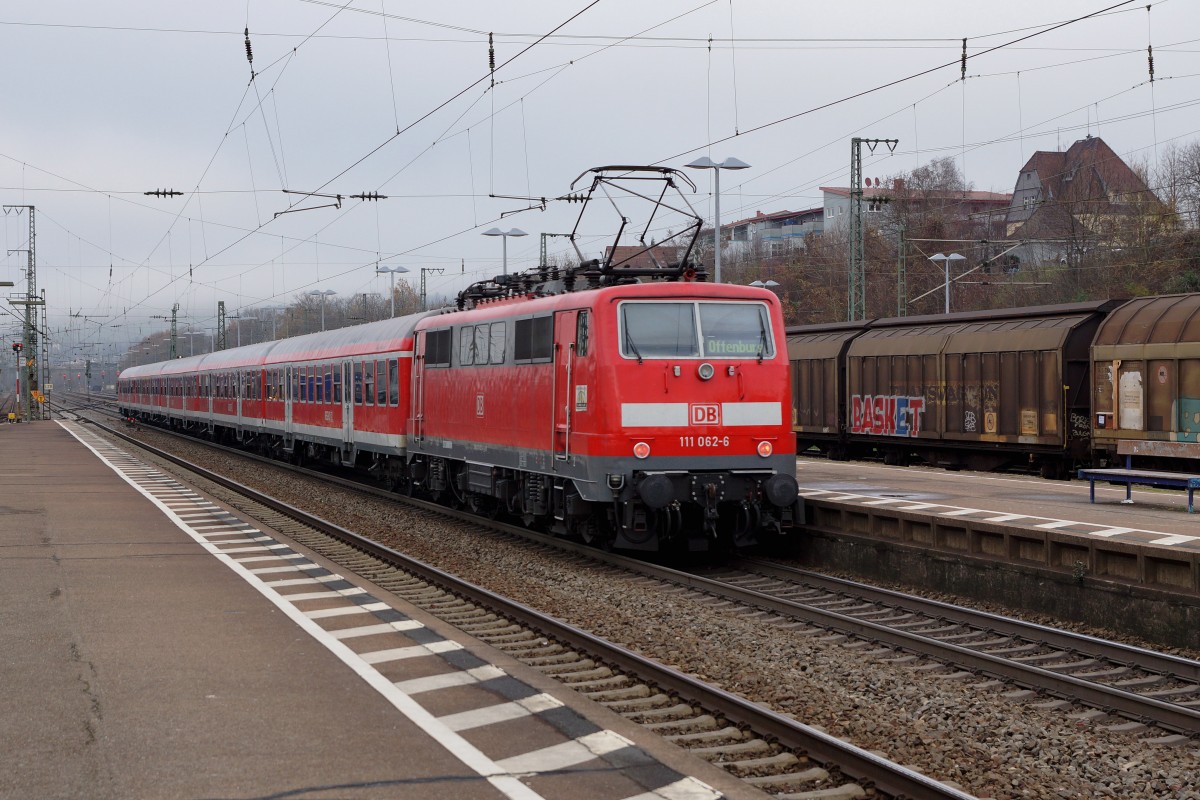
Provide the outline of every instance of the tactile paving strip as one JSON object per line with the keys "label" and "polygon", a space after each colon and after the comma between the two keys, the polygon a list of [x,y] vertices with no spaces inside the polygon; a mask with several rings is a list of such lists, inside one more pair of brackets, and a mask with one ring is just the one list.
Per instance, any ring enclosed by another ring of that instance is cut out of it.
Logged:
{"label": "tactile paving strip", "polygon": [[1180,546],[1184,549],[1200,550],[1200,536],[1194,536],[1068,520],[1057,519],[954,506],[945,504],[912,501],[899,498],[888,498],[812,488],[800,487],[800,493],[803,497],[875,507],[886,506],[890,509],[923,512],[933,515],[971,519],[984,522],[1003,523],[1043,530],[1054,530],[1102,538],[1163,546]]}

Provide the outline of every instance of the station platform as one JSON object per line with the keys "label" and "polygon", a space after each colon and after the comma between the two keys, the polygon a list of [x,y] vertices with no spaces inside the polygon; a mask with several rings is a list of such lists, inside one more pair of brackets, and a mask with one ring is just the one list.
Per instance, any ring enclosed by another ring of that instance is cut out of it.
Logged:
{"label": "station platform", "polygon": [[837,501],[877,509],[892,509],[1002,524],[1007,527],[1035,531],[1053,531],[1133,545],[1151,545],[1200,554],[1200,526],[1194,514],[1188,515],[1186,491],[1133,487],[1132,502],[1126,502],[1127,487],[1096,482],[1094,503],[1087,480],[1056,481],[1026,475],[947,470],[934,467],[896,467],[873,463],[831,461],[822,459],[798,458],[797,478],[803,496],[813,501]]}
{"label": "station platform", "polygon": [[1200,649],[1200,528],[1195,514],[1188,513],[1186,492],[1134,487],[1126,503],[1127,486],[1096,483],[1094,504],[1088,481],[1053,481],[1038,477],[801,458],[796,475],[806,507],[807,535],[800,543],[801,561],[820,569],[842,569],[855,574],[1034,612],[1135,636],[1158,645]]}
{"label": "station platform", "polygon": [[702,800],[767,796],[383,591],[331,568],[100,437],[91,426],[69,421],[43,421],[0,428],[0,588],[4,624],[0,626],[0,745],[0,798],[304,798],[452,798]]}

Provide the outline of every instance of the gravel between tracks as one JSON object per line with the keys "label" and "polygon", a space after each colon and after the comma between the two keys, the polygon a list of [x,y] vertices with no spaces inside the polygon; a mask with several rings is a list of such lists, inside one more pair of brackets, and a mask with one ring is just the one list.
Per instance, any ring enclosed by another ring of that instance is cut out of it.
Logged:
{"label": "gravel between tracks", "polygon": [[566,560],[515,544],[479,548],[479,535],[378,500],[150,432],[143,432],[144,439],[433,565],[681,669],[943,781],[953,781],[980,798],[1169,798],[1200,800],[1200,741],[1174,747],[1145,745],[1138,736],[1104,731],[1103,724],[1076,722],[1064,711],[1042,711],[1002,698],[1003,689],[982,690],[915,668],[926,662],[898,665],[863,657],[834,643],[772,627],[673,593],[657,593],[614,571],[574,570]]}

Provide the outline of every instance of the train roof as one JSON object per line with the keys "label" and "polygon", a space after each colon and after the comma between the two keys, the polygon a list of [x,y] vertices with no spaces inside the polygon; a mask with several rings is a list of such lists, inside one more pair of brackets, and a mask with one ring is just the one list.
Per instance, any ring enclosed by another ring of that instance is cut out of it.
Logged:
{"label": "train roof", "polygon": [[262,366],[291,361],[338,357],[350,357],[399,349],[405,339],[410,337],[419,320],[442,312],[427,311],[401,317],[284,339],[242,346],[196,356],[131,367],[121,372],[120,379],[170,376],[199,370],[234,369],[250,366]]}
{"label": "train roof", "polygon": [[307,334],[277,341],[262,363],[268,364],[331,357],[363,355],[399,349],[403,341],[411,337],[418,322],[427,317],[437,315],[441,311],[426,311],[399,317],[317,333]]}
{"label": "train roof", "polygon": [[168,376],[197,370],[234,369],[325,358],[352,357],[400,349],[419,327],[427,328],[490,319],[511,317],[563,308],[595,307],[601,304],[634,297],[641,299],[699,298],[757,300],[778,304],[778,297],[767,289],[729,284],[683,281],[656,281],[616,285],[583,291],[540,296],[528,295],[485,301],[469,310],[439,309],[340,329],[233,348],[188,358],[131,367],[121,373],[121,379]]}
{"label": "train roof", "polygon": [[1200,342],[1200,293],[1191,293],[1137,298],[1125,303],[1113,311],[1100,325],[1093,342],[1095,346],[1168,344],[1187,342],[1192,343]]}
{"label": "train roof", "polygon": [[654,281],[634,282],[568,292],[514,295],[480,300],[472,308],[452,312],[452,319],[433,320],[419,327],[425,328],[438,327],[443,324],[458,324],[459,320],[506,317],[537,313],[550,309],[595,308],[609,302],[628,299],[666,300],[679,298],[757,300],[778,304],[778,296],[767,289],[736,284],[716,284],[704,281],[658,280]]}
{"label": "train roof", "polygon": [[996,350],[997,336],[1003,340],[1005,349],[1040,348],[1060,348],[1081,324],[1120,306],[1124,301],[1105,300],[1088,302],[844,322],[789,327],[788,333],[789,348],[807,358],[834,358],[848,340],[853,339],[852,352],[856,356],[920,354],[941,350],[958,353]]}

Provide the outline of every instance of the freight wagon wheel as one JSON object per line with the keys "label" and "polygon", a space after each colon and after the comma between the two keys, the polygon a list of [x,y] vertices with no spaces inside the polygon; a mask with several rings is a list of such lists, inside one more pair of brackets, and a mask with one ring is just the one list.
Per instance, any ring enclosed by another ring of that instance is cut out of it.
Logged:
{"label": "freight wagon wheel", "polygon": [[1054,480],[1064,480],[1069,478],[1070,473],[1062,462],[1054,461],[1043,461],[1040,466],[1040,474],[1043,479]]}

